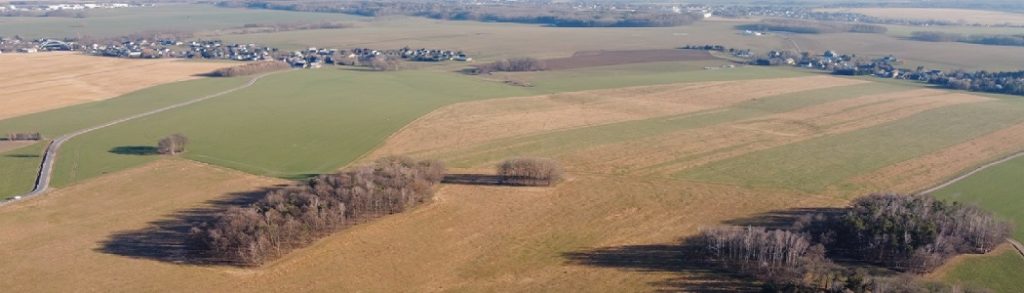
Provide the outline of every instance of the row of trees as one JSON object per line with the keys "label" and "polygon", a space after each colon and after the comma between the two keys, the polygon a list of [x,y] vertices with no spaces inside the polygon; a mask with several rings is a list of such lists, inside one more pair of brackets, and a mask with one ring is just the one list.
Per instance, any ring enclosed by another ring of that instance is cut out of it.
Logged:
{"label": "row of trees", "polygon": [[29,133],[7,133],[7,141],[37,141],[42,139],[42,135],[37,132],[33,132]]}
{"label": "row of trees", "polygon": [[723,268],[757,278],[776,290],[787,288],[806,291],[842,292],[847,289],[857,292],[880,287],[897,288],[901,285],[881,279],[871,279],[861,272],[836,265],[830,258],[858,261],[882,265],[895,270],[918,273],[929,272],[954,255],[960,253],[985,253],[1002,243],[1010,233],[1009,224],[976,207],[940,201],[930,196],[908,196],[889,194],[877,194],[858,199],[848,208],[837,212],[808,215],[801,218],[789,230],[770,230],[758,227],[721,227],[705,230],[690,242],[711,262]]}
{"label": "row of trees", "polygon": [[911,34],[911,38],[915,40],[933,42],[958,42],[978,44],[989,45],[1012,46],[1024,46],[1024,35],[1002,35],[980,34],[964,35],[964,34],[933,31],[916,31]]}
{"label": "row of trees", "polygon": [[501,179],[503,184],[515,185],[538,186],[550,186],[562,180],[563,175],[563,171],[559,163],[551,159],[543,158],[515,158],[502,161],[497,168],[497,172]]}
{"label": "row of trees", "polygon": [[190,245],[203,257],[218,261],[247,265],[258,265],[307,244],[320,237],[350,225],[385,215],[399,213],[428,200],[433,196],[435,185],[441,182],[445,174],[445,167],[438,161],[416,161],[403,157],[391,157],[378,160],[369,165],[346,170],[333,174],[318,176],[301,185],[288,187],[268,192],[263,199],[247,207],[231,209],[212,221],[192,227]]}
{"label": "row of trees", "polygon": [[496,61],[492,63],[475,66],[472,70],[472,74],[488,74],[494,72],[515,72],[538,71],[542,71],[547,69],[547,65],[543,60],[527,57],[521,58],[510,58]]}
{"label": "row of trees", "polygon": [[741,25],[737,26],[738,29],[756,31],[778,31],[807,34],[842,33],[848,32],[855,33],[872,33],[881,34],[887,32],[887,28],[879,25],[846,23],[820,22],[794,20],[770,19],[758,23]]}
{"label": "row of trees", "polygon": [[212,72],[210,75],[220,77],[230,77],[250,75],[258,74],[288,69],[290,68],[289,64],[281,61],[259,61],[218,69]]}
{"label": "row of trees", "polygon": [[942,86],[953,89],[999,93],[1015,95],[1024,95],[1024,70],[1012,72],[994,72],[982,71],[970,72],[958,70],[952,72],[940,74],[922,74],[922,76],[928,83]]}

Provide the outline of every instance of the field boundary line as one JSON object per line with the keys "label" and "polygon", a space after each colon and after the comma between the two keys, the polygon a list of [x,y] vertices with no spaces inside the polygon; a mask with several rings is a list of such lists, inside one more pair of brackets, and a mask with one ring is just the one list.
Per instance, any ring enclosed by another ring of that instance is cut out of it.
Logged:
{"label": "field boundary line", "polygon": [[1024,156],[1024,151],[1019,151],[995,161],[982,165],[962,174],[952,178],[938,185],[914,193],[915,195],[928,194],[949,186],[986,169],[1005,162]]}
{"label": "field boundary line", "polygon": [[43,194],[49,189],[50,181],[52,178],[53,167],[57,158],[59,148],[62,144],[75,137],[94,131],[163,112],[180,108],[228,94],[250,87],[263,78],[283,71],[265,73],[254,77],[242,85],[219,92],[183,102],[163,107],[145,112],[122,118],[99,125],[80,130],[67,134],[61,136],[51,141],[45,150],[38,174],[32,191],[22,195],[18,195],[6,200],[0,202],[0,206],[38,196]]}
{"label": "field boundary line", "polygon": [[1007,238],[1007,240],[1017,251],[1023,258],[1024,256],[1024,245],[1017,241],[1013,239],[1009,238]]}

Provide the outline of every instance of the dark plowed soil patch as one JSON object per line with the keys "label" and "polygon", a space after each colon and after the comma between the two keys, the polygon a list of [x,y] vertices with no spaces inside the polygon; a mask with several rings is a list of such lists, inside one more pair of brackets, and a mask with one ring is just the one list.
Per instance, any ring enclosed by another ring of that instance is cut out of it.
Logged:
{"label": "dark plowed soil patch", "polygon": [[656,62],[675,61],[709,60],[717,58],[705,51],[674,49],[656,49],[654,50],[633,50],[611,51],[582,51],[575,53],[572,57],[549,59],[545,61],[548,70],[560,70],[600,66],[619,65],[623,64]]}

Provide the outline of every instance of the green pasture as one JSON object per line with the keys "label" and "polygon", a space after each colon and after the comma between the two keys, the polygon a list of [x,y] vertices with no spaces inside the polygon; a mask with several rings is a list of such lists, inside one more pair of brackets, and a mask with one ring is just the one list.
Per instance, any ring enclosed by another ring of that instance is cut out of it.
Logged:
{"label": "green pasture", "polygon": [[[186,158],[236,169],[256,174],[288,178],[298,178],[334,170],[351,162],[380,144],[391,134],[418,117],[447,104],[480,99],[530,95],[558,91],[568,88],[591,89],[618,86],[604,83],[600,76],[592,75],[589,83],[582,76],[571,80],[571,86],[553,81],[532,87],[519,87],[459,74],[430,71],[370,72],[346,67],[284,73],[265,78],[253,87],[184,108],[173,110],[93,132],[74,139],[65,144],[56,165],[53,184],[63,186],[85,179],[139,165],[155,159],[150,149],[160,137],[174,133],[183,133],[191,139]],[[664,78],[634,82],[680,82],[696,79],[693,75],[664,71]],[[774,71],[780,76],[791,76],[793,72],[757,69],[759,77],[770,77]]]}
{"label": "green pasture", "polygon": [[1015,223],[1016,227],[1014,238],[1024,241],[1024,156],[991,167],[935,192],[934,195],[941,198],[956,201],[975,204]]}
{"label": "green pasture", "polygon": [[48,142],[40,142],[35,144],[0,153],[0,199],[2,199],[31,191],[34,185],[36,176],[40,167],[41,157]]}
{"label": "green pasture", "polygon": [[980,103],[960,105],[929,110],[904,119],[878,126],[786,145],[716,162],[678,175],[682,178],[754,187],[785,188],[810,192],[819,192],[830,185],[843,190],[850,189],[856,186],[845,186],[844,180],[905,160],[932,152],[1020,122],[1024,119],[1024,108],[1019,102],[1005,101],[993,101]]}
{"label": "green pasture", "polygon": [[967,285],[978,288],[987,288],[999,293],[1015,293],[1024,291],[1024,279],[1020,275],[1024,268],[1024,258],[1017,251],[1010,249],[998,254],[973,257],[960,263],[943,277],[947,283]]}

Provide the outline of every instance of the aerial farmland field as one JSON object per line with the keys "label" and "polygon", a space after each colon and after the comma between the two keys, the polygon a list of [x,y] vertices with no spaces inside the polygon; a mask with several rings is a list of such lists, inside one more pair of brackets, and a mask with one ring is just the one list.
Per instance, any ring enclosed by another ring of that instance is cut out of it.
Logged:
{"label": "aerial farmland field", "polygon": [[[1024,99],[1014,93],[1016,72],[1024,62],[1024,47],[918,42],[905,37],[924,26],[891,23],[887,33],[754,34],[737,28],[760,18],[713,18],[670,24],[568,22],[579,27],[500,17],[474,19],[478,9],[560,9],[561,2],[532,6],[516,2],[449,7],[449,1],[422,6],[388,2],[285,2],[160,4],[153,7],[83,10],[81,17],[0,15],[0,37],[57,38],[73,43],[86,35],[113,38],[99,54],[99,45],[73,53],[3,51],[0,60],[0,236],[0,292],[448,292],[782,292],[784,287],[816,292],[862,291],[868,287],[935,288],[935,293],[984,287],[996,292],[1020,292],[1024,258],[1005,238],[1024,240],[1023,156],[992,166],[931,193],[939,200],[977,205],[976,211],[943,205],[917,193],[1024,150]],[[758,261],[744,269],[708,243],[727,225],[761,238],[734,238],[717,245],[781,243],[794,260]],[[880,237],[903,244],[885,259],[863,258],[858,249],[843,248],[855,229],[861,238]],[[191,57],[170,54],[150,59],[117,51],[176,43]],[[639,10],[673,20],[691,12],[658,4],[636,4]],[[1008,32],[1009,27],[947,26],[936,30],[963,32]],[[882,194],[893,194],[889,208],[852,208]],[[518,183],[541,174],[515,171],[547,164],[546,183]],[[865,210],[875,219],[841,230]],[[588,15],[586,8],[570,7],[573,12],[537,20]],[[616,19],[619,8],[600,10],[603,22]],[[930,213],[907,214],[923,202]],[[33,185],[43,177],[47,189],[33,191]],[[162,40],[173,30],[188,37]],[[708,4],[716,9],[736,9],[732,4]],[[50,162],[52,178],[39,174]],[[753,269],[775,268],[774,277]],[[1003,220],[1017,227],[1001,231]]]}

